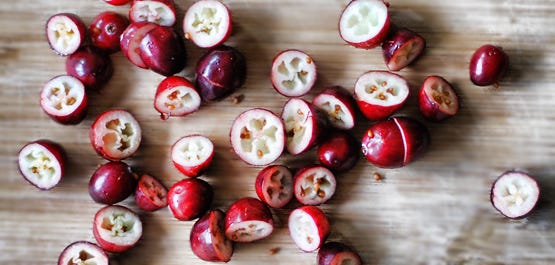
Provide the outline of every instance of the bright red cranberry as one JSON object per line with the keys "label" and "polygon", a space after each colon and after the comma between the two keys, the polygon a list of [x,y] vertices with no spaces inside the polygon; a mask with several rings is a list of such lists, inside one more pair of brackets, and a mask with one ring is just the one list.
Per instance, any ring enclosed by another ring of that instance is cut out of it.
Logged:
{"label": "bright red cranberry", "polygon": [[205,101],[212,101],[221,99],[233,92],[245,83],[246,75],[246,61],[244,56],[237,50],[231,47],[222,45],[212,49],[200,58],[196,67],[197,81],[197,85],[200,90],[201,97]]}
{"label": "bright red cranberry", "polygon": [[498,85],[498,84],[504,75],[509,65],[509,58],[508,56],[501,47],[490,45],[489,44],[480,47],[475,51],[470,60],[469,68],[470,78],[475,85],[480,86]]}
{"label": "bright red cranberry", "polygon": [[265,167],[258,172],[255,182],[255,190],[259,198],[270,207],[275,208],[281,208],[287,205],[293,197],[293,176],[291,170],[287,167],[283,165],[273,165]]}
{"label": "bright red cranberry", "polygon": [[319,145],[317,153],[320,163],[331,170],[338,172],[344,172],[349,170],[354,167],[359,158],[359,148],[360,144],[358,142],[350,133],[342,131],[336,131],[330,135]]}
{"label": "bright red cranberry", "polygon": [[119,110],[109,110],[102,113],[97,117],[91,126],[89,133],[89,137],[92,145],[95,151],[104,158],[109,160],[118,161],[132,156],[139,148],[142,138],[142,131],[138,122],[130,112],[123,110]]}
{"label": "bright red cranberry", "polygon": [[119,205],[109,205],[98,210],[94,217],[93,226],[93,234],[96,240],[105,251],[115,253],[123,252],[135,246],[136,244],[142,236],[143,230],[142,222],[139,216],[129,208]]}
{"label": "bright red cranberry", "polygon": [[222,44],[229,38],[232,30],[232,18],[231,13],[227,6],[221,2],[216,0],[200,0],[191,5],[188,9],[183,20],[183,27],[185,38],[190,40],[198,46],[202,48],[212,48]]}
{"label": "bright red cranberry", "polygon": [[95,244],[87,241],[76,241],[67,246],[61,253],[57,263],[58,265],[79,264],[109,265],[109,258],[102,248]]}
{"label": "bright red cranberry", "polygon": [[89,28],[89,33],[90,31],[92,45],[106,52],[111,53],[115,52],[120,50],[120,37],[129,24],[129,22],[127,18],[117,13],[111,11],[107,11],[101,13],[94,18]]}
{"label": "bright red cranberry", "polygon": [[189,243],[190,241],[191,249],[196,256],[205,261],[220,262],[228,262],[233,254],[233,242],[227,239],[225,235],[225,213],[218,209],[208,211],[205,215],[197,220],[191,229]]}
{"label": "bright red cranberry", "polygon": [[156,178],[148,174],[143,174],[139,179],[135,191],[134,196],[136,205],[140,208],[145,211],[155,211],[162,208],[166,207],[168,205],[167,198],[168,189]]}
{"label": "bright red cranberry", "polygon": [[135,190],[137,183],[135,176],[132,171],[130,166],[122,162],[109,162],[100,166],[93,174],[90,179],[88,188],[90,196],[95,202],[105,204],[114,204],[122,201],[131,195]]}
{"label": "bright red cranberry", "polygon": [[166,76],[170,76],[183,70],[186,65],[186,52],[184,42],[182,38],[177,33],[173,28],[164,26],[157,26],[146,33],[140,42],[139,48],[140,52],[140,56],[147,68],[159,74]]}
{"label": "bright red cranberry", "polygon": [[111,5],[118,6],[124,5],[129,3],[133,0],[103,0],[107,3]]}
{"label": "bright red cranberry", "polygon": [[326,134],[328,126],[326,114],[309,102],[301,98],[291,98],[283,106],[281,117],[284,122],[286,132],[287,140],[286,146],[287,150],[290,154],[297,155],[307,151],[319,144]]}
{"label": "bright red cranberry", "polygon": [[394,71],[398,71],[404,68],[418,58],[422,53],[426,45],[424,38],[415,32],[405,28],[400,28],[389,34],[382,44],[382,48],[384,60],[389,70]]}
{"label": "bright red cranberry", "polygon": [[352,0],[346,7],[341,14],[339,22],[339,33],[342,39],[349,44],[357,48],[370,49],[379,46],[387,36],[390,26],[390,18],[388,10],[388,4],[382,0]]}
{"label": "bright red cranberry", "polygon": [[52,50],[56,53],[62,56],[66,56],[74,53],[85,43],[86,33],[86,26],[77,15],[69,13],[60,13],[50,17],[47,22],[45,29],[48,42]]}
{"label": "bright red cranberry", "polygon": [[168,205],[174,217],[179,220],[184,221],[189,221],[200,217],[209,209],[213,200],[214,194],[212,186],[204,180],[197,178],[191,178],[187,179],[184,179],[174,184],[168,191]]}
{"label": "bright red cranberry", "polygon": [[86,116],[88,108],[88,98],[83,83],[76,78],[68,75],[60,75],[49,80],[43,87],[40,97],[40,105],[43,111],[51,118],[60,124],[71,125],[80,123]]}
{"label": "bright red cranberry", "polygon": [[67,74],[79,79],[85,86],[87,90],[100,90],[111,78],[113,74],[113,67],[112,62],[109,56],[103,52],[91,46],[84,46],[66,58],[66,70]]}
{"label": "bright red cranberry", "polygon": [[362,260],[358,253],[350,247],[342,243],[332,241],[324,244],[319,250],[317,256],[317,265],[343,265],[347,264],[352,265],[362,265]]}
{"label": "bright red cranberry", "polygon": [[315,83],[317,78],[317,68],[313,59],[306,53],[299,50],[290,49],[282,51],[275,56],[273,60],[271,74],[270,78],[273,86],[276,91],[281,94],[288,97],[297,97],[305,95],[311,90]]}
{"label": "bright red cranberry", "polygon": [[257,199],[249,197],[245,197],[236,201],[231,205],[226,213],[225,220],[225,234],[229,240],[237,242],[251,242],[265,238],[269,236],[273,232],[274,226],[272,215],[268,207],[264,203]]}

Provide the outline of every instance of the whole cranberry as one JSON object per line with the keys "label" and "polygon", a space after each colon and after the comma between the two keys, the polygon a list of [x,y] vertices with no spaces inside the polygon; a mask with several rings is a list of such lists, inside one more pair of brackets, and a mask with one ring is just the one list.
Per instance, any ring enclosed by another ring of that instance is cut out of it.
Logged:
{"label": "whole cranberry", "polygon": [[354,167],[359,158],[359,143],[352,135],[344,131],[336,131],[329,135],[320,145],[317,152],[320,163],[331,170],[338,172],[342,172],[347,171]]}
{"label": "whole cranberry", "polygon": [[105,53],[92,46],[84,46],[66,58],[66,70],[67,74],[79,79],[85,86],[87,90],[100,90],[109,80],[113,74],[113,66],[110,57]]}
{"label": "whole cranberry", "polygon": [[139,46],[141,58],[147,67],[157,73],[166,76],[170,76],[179,72],[186,66],[186,51],[183,39],[182,39],[172,27],[160,26],[156,26],[155,28],[147,32],[142,39]]}
{"label": "whole cranberry", "polygon": [[395,117],[378,122],[371,126],[366,132],[362,139],[362,152],[370,163],[378,167],[385,168],[395,168],[404,166],[418,158],[427,148],[429,144],[429,133],[425,125],[413,119],[402,117]]}
{"label": "whole cranberry", "polygon": [[212,49],[200,58],[196,66],[197,80],[197,85],[201,92],[201,96],[204,101],[212,101],[221,99],[231,93],[244,84],[246,77],[246,64],[245,57],[238,51],[231,47],[222,45]]}
{"label": "whole cranberry", "polygon": [[117,13],[108,11],[101,13],[94,18],[89,28],[91,39],[92,45],[108,53],[113,53],[120,50],[120,37],[123,32],[129,24],[129,22],[127,18]]}
{"label": "whole cranberry", "polygon": [[474,53],[471,58],[469,66],[470,79],[476,86],[482,86],[497,85],[498,83],[504,75],[509,65],[509,57],[503,50],[501,47],[490,45],[489,44],[479,47]]}
{"label": "whole cranberry", "polygon": [[132,171],[130,166],[123,162],[109,162],[100,166],[93,174],[90,179],[88,188],[90,196],[95,202],[105,204],[114,204],[122,201],[131,195],[135,190],[137,183],[135,176]]}
{"label": "whole cranberry", "polygon": [[167,198],[169,207],[174,217],[179,220],[188,221],[198,218],[208,211],[213,200],[214,195],[212,186],[204,180],[197,178],[187,178],[189,179],[184,179],[174,184],[168,191]]}

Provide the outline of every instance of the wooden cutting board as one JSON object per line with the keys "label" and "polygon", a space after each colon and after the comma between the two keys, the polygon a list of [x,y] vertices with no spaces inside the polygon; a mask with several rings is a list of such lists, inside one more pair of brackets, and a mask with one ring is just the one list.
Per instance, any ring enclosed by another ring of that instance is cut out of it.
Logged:
{"label": "wooden cutting board", "polygon": [[[464,1],[417,0],[392,0],[390,9],[393,22],[417,31],[427,40],[427,51],[416,63],[400,72],[413,86],[411,99],[400,113],[423,120],[418,111],[415,94],[423,79],[430,74],[442,75],[454,85],[462,100],[460,114],[442,123],[425,122],[431,133],[432,144],[423,158],[401,169],[378,169],[361,159],[353,170],[338,177],[338,190],[329,202],[321,206],[332,222],[331,240],[341,241],[357,249],[366,264],[555,264],[555,87],[555,0]],[[93,215],[101,206],[90,199],[86,189],[90,175],[103,160],[95,154],[88,140],[88,128],[96,116],[106,109],[125,108],[137,117],[144,132],[143,142],[137,154],[127,161],[138,171],[153,174],[169,186],[184,177],[172,166],[169,156],[170,146],[183,135],[198,133],[211,137],[216,147],[216,156],[212,167],[204,177],[216,189],[214,206],[225,210],[233,200],[245,196],[255,196],[253,181],[259,169],[245,164],[230,150],[228,135],[231,122],[240,112],[253,107],[264,107],[278,113],[286,100],[272,89],[268,75],[273,56],[282,49],[295,48],[311,53],[318,66],[319,80],[311,93],[304,97],[309,100],[326,86],[341,85],[351,90],[357,77],[367,70],[385,69],[380,49],[360,50],[347,45],[338,37],[337,20],[348,1],[280,1],[258,0],[224,1],[231,9],[235,23],[234,34],[228,43],[244,53],[248,61],[248,80],[237,93],[246,96],[241,103],[234,105],[230,99],[203,105],[200,111],[190,116],[162,121],[152,106],[154,91],[162,76],[132,66],[120,52],[112,56],[115,68],[114,77],[101,93],[91,97],[90,113],[80,125],[63,127],[49,119],[40,109],[38,93],[47,80],[64,72],[64,59],[50,51],[44,35],[45,20],[54,13],[71,12],[79,14],[87,24],[101,11],[113,10],[127,15],[128,6],[112,7],[100,0],[34,1],[4,1],[0,7],[0,170],[0,264],[54,264],[63,247],[76,240],[94,240],[91,229]],[[137,247],[113,258],[115,264],[204,264],[190,250],[188,239],[192,222],[178,222],[166,209],[151,213],[140,212],[130,199],[122,202],[140,213],[146,231]],[[539,179],[544,197],[540,207],[527,219],[512,222],[495,211],[488,200],[491,183],[503,171],[516,168],[528,171]],[[63,145],[69,155],[69,170],[62,182],[52,191],[39,191],[24,181],[16,167],[18,150],[26,143],[40,138],[52,139]],[[301,252],[289,238],[286,221],[290,208],[275,211],[276,229],[270,238],[251,244],[237,244],[231,264],[316,264],[316,254]],[[468,77],[468,62],[473,50],[485,43],[501,45],[510,56],[511,64],[508,76],[498,89],[472,86]],[[284,154],[277,162],[296,167],[316,162],[313,151],[297,157]],[[188,67],[180,74],[192,79],[196,61],[204,51],[187,42]],[[178,0],[178,29],[185,11],[193,1]],[[371,123],[360,119],[354,133],[358,138]],[[386,178],[378,182],[372,176],[375,171]],[[280,250],[271,256],[270,248]]]}

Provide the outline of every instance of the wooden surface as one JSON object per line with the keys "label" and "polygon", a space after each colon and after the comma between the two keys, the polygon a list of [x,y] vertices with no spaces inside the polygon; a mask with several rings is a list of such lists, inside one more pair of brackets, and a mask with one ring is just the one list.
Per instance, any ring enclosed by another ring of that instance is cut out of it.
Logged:
{"label": "wooden surface", "polygon": [[[555,0],[459,1],[424,0],[391,0],[392,21],[421,33],[429,43],[425,53],[413,66],[399,72],[413,84],[412,97],[400,113],[420,119],[414,93],[426,75],[440,74],[453,83],[462,100],[459,116],[442,123],[427,123],[431,132],[432,144],[424,158],[403,168],[390,170],[376,169],[362,159],[351,172],[339,176],[337,193],[322,209],[328,214],[333,226],[330,239],[345,242],[358,250],[366,264],[555,264],[555,86]],[[231,9],[235,23],[235,34],[228,43],[243,52],[248,60],[248,80],[237,93],[245,96],[245,100],[236,106],[229,100],[203,105],[200,111],[190,116],[162,121],[152,106],[154,90],[163,76],[133,67],[120,52],[112,56],[115,67],[114,77],[100,95],[92,95],[89,116],[77,126],[57,125],[43,113],[38,103],[41,86],[52,77],[64,73],[64,58],[55,55],[49,48],[44,35],[44,23],[50,15],[60,12],[75,12],[88,24],[101,11],[114,10],[127,15],[127,7],[112,7],[99,0],[36,1],[4,1],[0,7],[0,236],[0,264],[54,264],[62,248],[76,240],[94,240],[91,229],[93,215],[101,206],[92,201],[87,192],[88,177],[103,160],[95,154],[88,140],[88,128],[97,114],[110,108],[126,108],[136,116],[143,129],[143,142],[137,154],[127,161],[137,170],[159,176],[168,187],[182,177],[169,161],[169,147],[182,136],[196,132],[210,137],[217,147],[213,166],[204,178],[215,187],[215,207],[226,209],[233,200],[245,196],[254,196],[253,181],[259,169],[247,166],[231,152],[228,140],[229,126],[238,113],[251,107],[265,107],[278,113],[286,99],[272,90],[268,76],[272,58],[280,49],[299,48],[311,54],[319,66],[319,79],[315,88],[305,98],[310,99],[325,86],[342,85],[351,90],[357,77],[367,70],[385,69],[380,49],[365,51],[349,47],[339,38],[336,24],[346,1],[270,1],[258,0],[224,1]],[[113,258],[115,264],[204,264],[192,254],[187,240],[193,222],[177,222],[166,209],[154,213],[139,212],[146,228],[138,247]],[[542,203],[531,217],[517,221],[506,220],[492,208],[488,197],[491,183],[501,172],[514,168],[527,170],[539,179],[543,194]],[[60,142],[69,154],[69,170],[62,182],[52,191],[39,191],[24,181],[16,168],[17,152],[26,142],[45,137]],[[231,264],[316,264],[315,253],[301,253],[288,236],[286,220],[289,209],[275,211],[276,229],[272,236],[256,243],[237,245]],[[512,64],[508,76],[499,89],[474,87],[468,79],[468,62],[473,50],[485,43],[501,44],[508,53]],[[316,161],[313,151],[299,157],[284,154],[278,162],[297,167]],[[192,79],[194,64],[203,51],[187,43],[189,59],[184,75]],[[178,0],[179,24],[190,1]],[[370,123],[360,120],[355,132],[358,138]],[[372,178],[373,171],[382,174],[386,180],[378,182]],[[130,198],[122,203],[138,210]],[[271,248],[280,248],[275,255],[268,254]]]}

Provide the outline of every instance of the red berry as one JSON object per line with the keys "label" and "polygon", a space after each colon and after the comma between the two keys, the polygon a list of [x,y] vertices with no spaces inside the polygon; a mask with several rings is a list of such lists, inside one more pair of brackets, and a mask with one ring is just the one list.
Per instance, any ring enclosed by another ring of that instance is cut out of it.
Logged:
{"label": "red berry", "polygon": [[156,178],[152,176],[147,174],[143,174],[139,179],[135,191],[134,196],[136,205],[140,208],[145,211],[155,211],[162,208],[166,207],[168,205],[167,198],[168,189]]}
{"label": "red berry", "polygon": [[114,204],[122,201],[131,195],[135,190],[137,183],[135,176],[132,171],[131,167],[122,162],[109,162],[100,166],[93,174],[90,179],[88,188],[90,196],[95,202],[105,204]]}
{"label": "red berry", "polygon": [[109,205],[98,210],[94,217],[93,226],[93,234],[96,240],[103,249],[108,252],[119,253],[127,250],[136,245],[136,244],[142,236],[143,230],[142,222],[139,216],[133,211],[126,207],[118,205]]}
{"label": "red berry", "polygon": [[490,45],[489,44],[480,47],[475,51],[470,60],[469,68],[470,78],[475,85],[480,86],[497,85],[507,70],[509,63],[509,57],[503,50],[501,47]]}
{"label": "red berry", "polygon": [[142,132],[139,124],[132,114],[124,110],[109,110],[100,114],[92,124],[89,133],[89,137],[94,150],[100,155],[106,159],[114,161],[122,160],[131,156],[136,152],[140,145],[142,138]]}
{"label": "red berry", "polygon": [[190,178],[188,179],[184,179],[174,184],[168,191],[168,204],[173,215],[177,219],[183,221],[189,221],[200,217],[210,208],[214,195],[212,186],[204,180],[197,178]]}
{"label": "red berry", "polygon": [[419,108],[424,117],[432,121],[440,121],[453,116],[459,111],[459,102],[458,97],[450,83],[443,78],[438,76],[428,76],[424,81],[420,89],[419,96]]}
{"label": "red berry", "polygon": [[222,44],[229,38],[232,30],[232,18],[231,13],[227,6],[221,2],[216,0],[200,0],[191,5],[188,9],[183,20],[183,27],[185,38],[190,40],[198,46],[202,48],[212,48]]}
{"label": "red berry", "polygon": [[309,55],[304,52],[299,50],[290,49],[282,51],[275,56],[273,60],[270,77],[273,86],[276,91],[281,94],[288,97],[297,97],[305,95],[311,90],[315,83],[317,78],[317,68],[315,62]]}
{"label": "red berry", "polygon": [[390,25],[390,18],[388,10],[388,4],[381,0],[352,0],[343,11],[340,17],[339,24],[339,34],[343,40],[354,47],[368,49],[379,46],[386,37],[389,31]]}
{"label": "red berry", "polygon": [[272,215],[268,207],[264,203],[257,199],[249,197],[245,197],[236,201],[231,205],[226,213],[225,220],[225,234],[228,239],[237,242],[251,242],[265,238],[269,236],[273,232],[274,226]]}
{"label": "red berry", "polygon": [[25,179],[31,184],[42,190],[46,190],[54,188],[61,180],[65,173],[65,151],[61,145],[49,140],[41,139],[27,144],[19,151],[18,160],[19,171]]}
{"label": "red berry", "polygon": [[56,53],[62,56],[66,56],[74,53],[85,43],[86,31],[86,26],[77,15],[69,13],[60,13],[50,17],[46,24],[45,29],[48,42],[52,50]]}
{"label": "red berry", "polygon": [[85,118],[88,108],[88,98],[83,83],[77,78],[67,75],[60,75],[49,80],[43,87],[40,98],[40,105],[43,111],[51,118],[55,121],[61,124],[78,124]]}
{"label": "red berry", "polygon": [[225,214],[220,210],[209,210],[204,216],[197,220],[191,229],[189,243],[190,241],[191,249],[196,256],[205,261],[220,262],[228,262],[233,254],[233,242],[227,239],[225,235]]}
{"label": "red berry", "polygon": [[350,133],[342,131],[336,131],[327,137],[320,145],[317,152],[318,158],[321,164],[330,169],[337,172],[344,172],[349,170],[354,167],[359,158],[359,143]]}
{"label": "red berry", "polygon": [[89,27],[89,33],[90,31],[92,45],[106,52],[111,53],[115,52],[120,50],[120,36],[125,30],[129,24],[129,22],[127,18],[117,13],[109,11],[101,13],[95,17]]}
{"label": "red berry", "polygon": [[387,118],[404,105],[409,95],[410,88],[405,78],[397,74],[385,71],[369,71],[358,78],[355,84],[354,96],[358,105],[360,110],[367,119],[375,121]]}
{"label": "red berry", "polygon": [[422,54],[426,45],[424,38],[415,32],[405,28],[400,28],[389,34],[382,44],[382,48],[384,60],[389,70],[394,71],[398,71],[410,64]]}
{"label": "red berry", "polygon": [[87,90],[98,91],[110,80],[113,74],[113,67],[111,59],[108,55],[94,47],[90,46],[84,46],[66,58],[66,70],[67,74],[80,80],[85,86]]}

